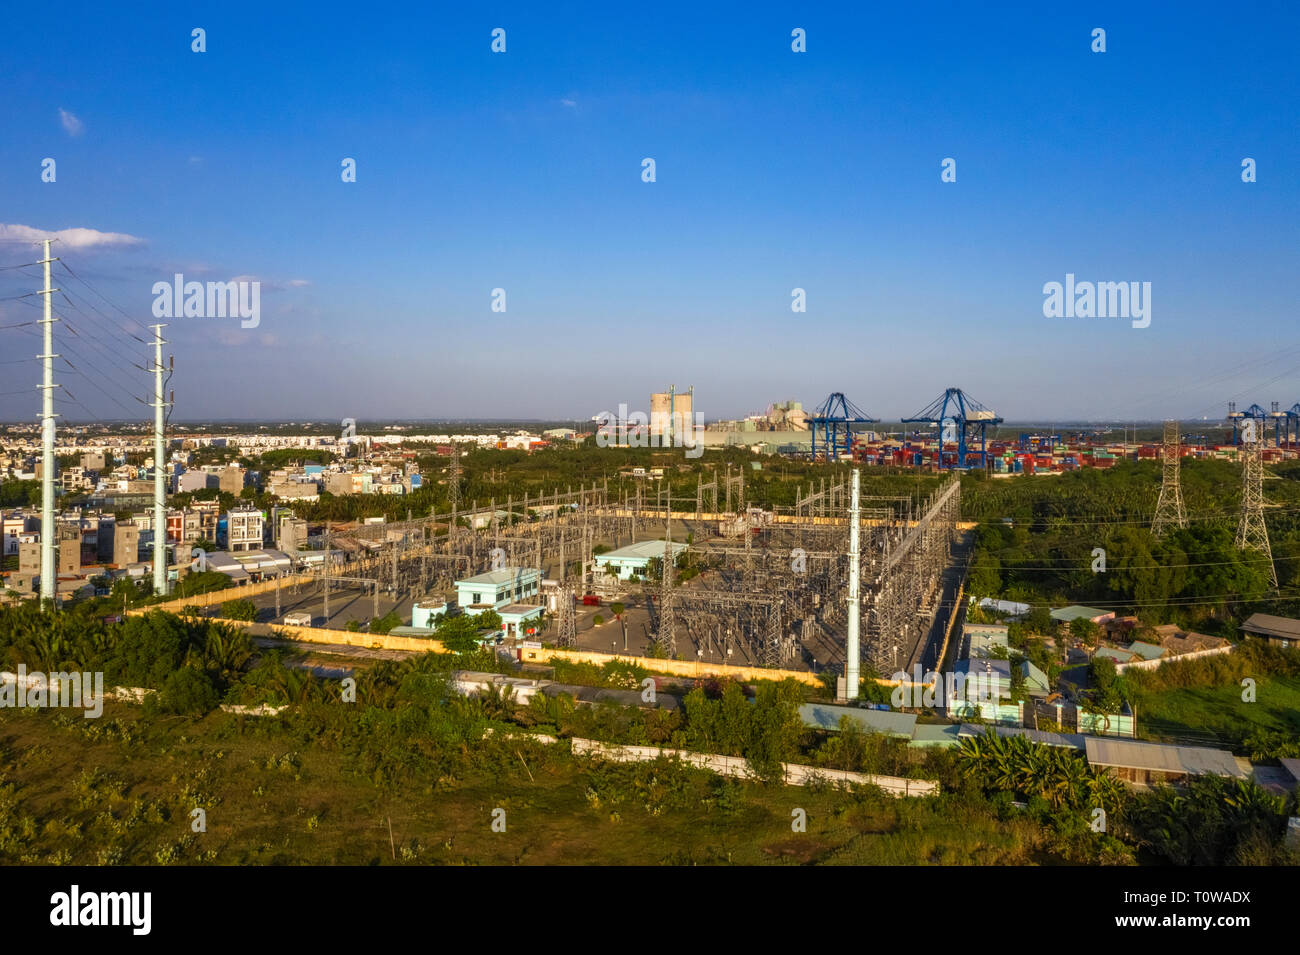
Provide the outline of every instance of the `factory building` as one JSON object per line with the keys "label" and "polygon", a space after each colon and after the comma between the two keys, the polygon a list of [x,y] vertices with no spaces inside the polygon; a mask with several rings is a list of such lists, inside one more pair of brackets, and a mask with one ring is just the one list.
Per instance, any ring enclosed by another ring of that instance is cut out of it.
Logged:
{"label": "factory building", "polygon": [[658,438],[664,441],[691,428],[694,421],[693,396],[693,385],[683,393],[677,392],[671,385],[669,391],[662,393],[653,393],[650,398],[649,434],[653,438]]}

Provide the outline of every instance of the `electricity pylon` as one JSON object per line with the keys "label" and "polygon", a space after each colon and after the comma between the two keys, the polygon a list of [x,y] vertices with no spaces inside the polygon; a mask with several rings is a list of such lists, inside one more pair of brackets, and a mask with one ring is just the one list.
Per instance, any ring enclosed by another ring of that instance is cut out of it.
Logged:
{"label": "electricity pylon", "polygon": [[1152,533],[1159,538],[1170,528],[1185,528],[1187,523],[1180,483],[1180,445],[1179,422],[1167,420],[1164,424],[1163,445],[1163,480],[1152,524]]}
{"label": "electricity pylon", "polygon": [[557,612],[557,644],[562,648],[573,648],[577,647],[575,596],[571,583],[562,581],[557,594],[558,603]]}
{"label": "electricity pylon", "polygon": [[669,511],[668,531],[666,532],[662,570],[659,622],[655,643],[658,649],[667,654],[668,658],[675,658],[677,653],[675,610],[672,588],[674,571],[674,562],[671,537],[671,511]]}
{"label": "electricity pylon", "polygon": [[1263,513],[1264,498],[1262,489],[1263,467],[1260,436],[1253,429],[1243,430],[1241,449],[1243,471],[1242,508],[1235,543],[1239,549],[1256,551],[1267,561],[1269,580],[1275,588],[1278,584],[1276,570],[1272,560],[1271,549]]}
{"label": "electricity pylon", "polygon": [[449,462],[448,479],[448,502],[454,514],[461,504],[460,491],[461,469],[459,447],[453,440]]}

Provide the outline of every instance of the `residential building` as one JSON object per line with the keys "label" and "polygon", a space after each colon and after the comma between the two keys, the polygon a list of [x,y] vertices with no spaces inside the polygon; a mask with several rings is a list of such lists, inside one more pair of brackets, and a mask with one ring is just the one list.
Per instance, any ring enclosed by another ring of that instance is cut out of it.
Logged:
{"label": "residential building", "polygon": [[1103,624],[1115,617],[1115,612],[1078,605],[1071,605],[1050,611],[1050,616],[1054,620],[1068,625],[1076,619],[1085,619],[1097,624]]}
{"label": "residential building", "polygon": [[1300,645],[1300,619],[1257,613],[1247,619],[1239,628],[1241,633],[1259,638],[1285,648]]}
{"label": "residential building", "polygon": [[238,508],[227,511],[226,517],[225,544],[227,550],[231,552],[261,550],[264,540],[264,519],[261,511],[254,508]]}
{"label": "residential building", "polygon": [[113,563],[119,567],[123,567],[137,562],[139,558],[140,527],[133,522],[115,522],[113,529],[113,544],[111,558]]}
{"label": "residential building", "polygon": [[246,475],[245,470],[237,465],[229,465],[221,471],[219,477],[219,490],[238,496],[244,490]]}
{"label": "residential building", "polygon": [[980,624],[965,623],[963,627],[963,632],[968,642],[967,658],[980,659],[996,656],[1006,657],[1009,653],[1008,636],[1009,628],[1004,625]]}

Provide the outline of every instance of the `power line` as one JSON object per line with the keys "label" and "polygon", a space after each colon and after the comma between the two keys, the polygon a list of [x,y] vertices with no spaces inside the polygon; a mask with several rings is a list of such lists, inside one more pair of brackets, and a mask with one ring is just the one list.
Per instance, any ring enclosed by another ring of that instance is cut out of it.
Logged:
{"label": "power line", "polygon": [[[71,370],[93,386],[130,415],[131,409],[98,385],[96,382],[66,358],[61,358]],[[144,403],[142,399],[128,393],[128,396],[139,402]],[[113,383],[120,388],[112,379],[105,378],[106,381]]]}
{"label": "power line", "polygon": [[70,294],[101,318],[108,326],[123,334],[127,335],[144,344],[148,344],[145,340],[141,339],[126,329],[122,328],[118,322],[98,308],[95,304],[74,290],[70,288],[59,290],[71,307],[78,311],[82,311],[79,306],[66,296]]}
{"label": "power line", "polygon": [[[1263,563],[1268,558],[1259,557],[1257,558],[1244,558],[1234,561],[1226,561],[1179,564],[1125,565],[1108,562],[1105,574],[1114,571],[1123,571],[1145,569],[1165,569],[1174,570],[1198,567],[1227,566],[1236,566],[1240,564]],[[1016,573],[1023,571],[1064,572],[1089,569],[1088,558],[1081,558],[1081,563],[1076,561],[1074,566],[1023,566],[1009,563],[1001,565],[1000,570]],[[1282,559],[1296,559],[1294,558],[1278,558]]]}
{"label": "power line", "polygon": [[[65,261],[60,260],[60,265],[77,281],[88,288],[130,321],[140,327],[143,332],[148,330],[120,307],[87,281],[75,273]],[[149,343],[143,339],[136,339],[147,345]]]}
{"label": "power line", "polygon": [[79,332],[64,316],[60,316],[64,323],[72,334],[76,337],[112,353],[117,358],[125,362],[140,371],[147,373],[148,369],[115,350],[112,346],[102,339],[92,335],[88,332]]}

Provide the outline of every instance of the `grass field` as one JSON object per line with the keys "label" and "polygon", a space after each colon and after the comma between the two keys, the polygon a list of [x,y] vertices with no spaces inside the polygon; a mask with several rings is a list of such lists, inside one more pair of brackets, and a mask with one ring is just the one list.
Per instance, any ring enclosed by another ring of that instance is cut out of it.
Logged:
{"label": "grass field", "polygon": [[[494,763],[459,777],[418,778],[395,788],[367,777],[351,754],[311,743],[300,746],[266,722],[217,713],[196,722],[181,717],[144,717],[138,707],[109,703],[101,720],[44,712],[6,710],[0,718],[0,860],[6,863],[105,864],[810,864],[1010,864],[1060,861],[1044,829],[1024,816],[999,821],[991,807],[952,796],[900,801],[874,793],[736,783],[670,763],[614,765],[574,757],[563,747],[500,740]],[[206,812],[206,832],[192,832],[191,812],[198,807]],[[792,832],[793,810],[806,811],[806,833]],[[492,831],[495,809],[505,810],[505,832]]]}
{"label": "grass field", "polygon": [[1256,732],[1281,733],[1293,739],[1300,739],[1300,678],[1272,676],[1256,680],[1256,702],[1243,702],[1243,687],[1234,683],[1220,686],[1172,689],[1140,694],[1137,713],[1140,732],[1145,724],[1151,726],[1153,736],[1159,732],[1197,734],[1211,733],[1225,742],[1240,740]]}

